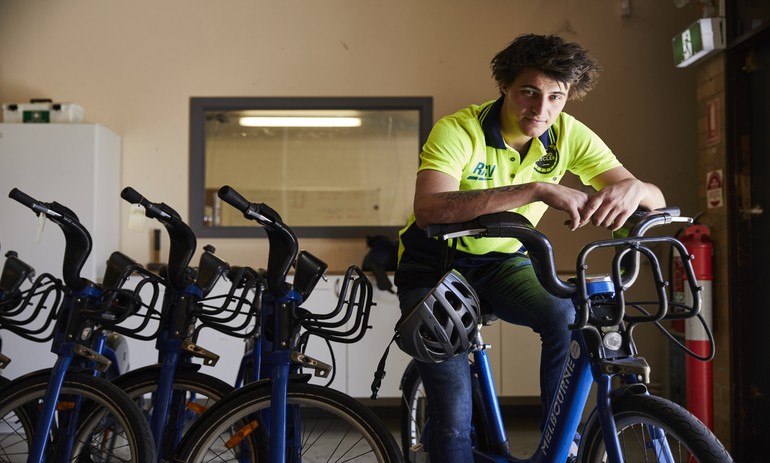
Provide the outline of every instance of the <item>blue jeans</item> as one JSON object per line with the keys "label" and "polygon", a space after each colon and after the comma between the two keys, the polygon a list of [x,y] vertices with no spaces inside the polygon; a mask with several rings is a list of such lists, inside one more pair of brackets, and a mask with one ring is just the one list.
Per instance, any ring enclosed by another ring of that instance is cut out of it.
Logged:
{"label": "blue jeans", "polygon": [[[557,389],[569,344],[571,334],[567,326],[575,321],[575,308],[570,300],[557,298],[551,295],[541,286],[534,273],[530,260],[523,254],[517,254],[507,260],[473,268],[457,269],[475,289],[482,302],[492,308],[494,315],[507,322],[532,328],[542,338],[540,374],[541,398],[543,416],[540,426],[543,429],[550,405]],[[450,360],[438,364],[416,362],[426,391],[430,424],[427,431],[427,443],[431,461],[444,463],[471,462],[472,458],[470,437],[472,406],[470,376],[467,355],[459,355]],[[399,293],[400,307],[403,312],[413,307],[433,288],[416,288]],[[508,367],[517,368],[514,360]]]}

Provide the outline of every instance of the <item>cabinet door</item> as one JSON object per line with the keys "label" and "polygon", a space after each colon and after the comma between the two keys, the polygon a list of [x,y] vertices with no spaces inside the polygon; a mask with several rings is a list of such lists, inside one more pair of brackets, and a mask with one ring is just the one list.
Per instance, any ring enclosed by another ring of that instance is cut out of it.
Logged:
{"label": "cabinet door", "polygon": [[[310,357],[333,366],[334,379],[329,387],[347,394],[347,376],[348,352],[347,345],[338,343],[327,343],[321,338],[317,336],[310,336],[305,353]],[[314,313],[323,314],[332,312],[338,303],[338,296],[344,277],[338,275],[328,276],[328,281],[320,280],[306,302],[302,304],[302,307]],[[329,382],[329,378],[314,377],[310,380],[310,384],[325,385]],[[334,363],[332,359],[332,352],[329,348],[333,349]],[[313,370],[307,370],[308,373],[313,374]]]}
{"label": "cabinet door", "polygon": [[[380,360],[386,348],[393,337],[395,325],[401,315],[399,307],[398,298],[395,294],[377,289],[375,284],[373,292],[373,302],[377,304],[372,307],[369,323],[370,328],[358,343],[348,345],[348,394],[357,398],[369,398],[371,394],[371,385]],[[387,374],[383,379],[378,395],[382,398],[401,398],[400,383],[403,373],[411,358],[400,350],[394,343],[390,348],[385,370]]]}
{"label": "cabinet door", "polygon": [[534,396],[539,397],[540,393],[539,374],[541,343],[539,335],[533,332],[530,328],[503,322],[496,322],[501,324],[501,350],[502,360],[501,367],[502,389],[497,391],[499,396]]}

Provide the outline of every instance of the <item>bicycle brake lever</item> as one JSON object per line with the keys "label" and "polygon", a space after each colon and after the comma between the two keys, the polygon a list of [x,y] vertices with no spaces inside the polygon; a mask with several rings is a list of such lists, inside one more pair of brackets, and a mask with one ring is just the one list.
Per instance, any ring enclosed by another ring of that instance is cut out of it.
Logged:
{"label": "bicycle brake lever", "polygon": [[466,236],[481,237],[487,233],[487,229],[471,229],[467,230],[464,230],[448,233],[441,236],[445,240]]}

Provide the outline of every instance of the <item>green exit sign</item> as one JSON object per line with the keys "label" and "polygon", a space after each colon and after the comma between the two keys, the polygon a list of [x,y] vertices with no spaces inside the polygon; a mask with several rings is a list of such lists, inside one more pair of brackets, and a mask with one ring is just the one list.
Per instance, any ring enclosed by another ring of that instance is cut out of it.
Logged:
{"label": "green exit sign", "polygon": [[724,25],[723,18],[705,18],[697,21],[673,39],[673,48],[675,65],[678,67],[685,67],[714,54],[725,48],[724,31]]}

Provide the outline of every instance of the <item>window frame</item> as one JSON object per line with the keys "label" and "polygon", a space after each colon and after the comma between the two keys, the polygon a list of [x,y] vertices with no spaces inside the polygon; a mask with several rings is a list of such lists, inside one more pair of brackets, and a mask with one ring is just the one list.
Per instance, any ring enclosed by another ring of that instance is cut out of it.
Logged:
{"label": "window frame", "polygon": [[[426,141],[433,124],[433,97],[190,97],[189,162],[189,225],[198,238],[244,238],[263,237],[264,233],[259,231],[261,227],[213,227],[204,225],[205,189],[205,124],[207,111],[280,110],[284,109],[295,110],[307,109],[312,110],[346,110],[419,110],[419,150],[415,154],[415,170],[419,164],[419,154]],[[292,226],[291,228],[298,238],[364,238],[368,236],[383,235],[395,238],[402,226]]]}

